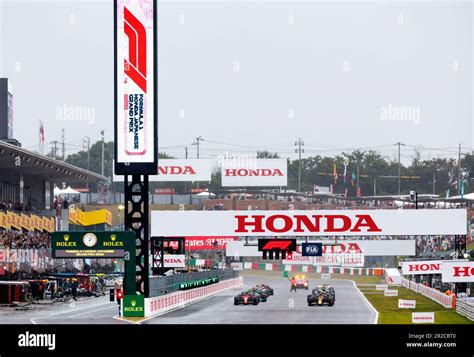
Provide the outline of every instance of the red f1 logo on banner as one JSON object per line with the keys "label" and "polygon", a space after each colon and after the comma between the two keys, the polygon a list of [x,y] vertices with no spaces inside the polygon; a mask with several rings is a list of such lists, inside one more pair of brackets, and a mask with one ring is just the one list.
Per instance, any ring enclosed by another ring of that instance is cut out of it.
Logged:
{"label": "red f1 logo on banner", "polygon": [[282,254],[282,259],[285,259],[285,255],[296,250],[296,239],[258,239],[258,250],[263,252],[263,259],[267,259],[267,252],[270,259],[273,259],[273,255],[275,254],[275,259],[279,259],[280,251]]}
{"label": "red f1 logo on banner", "polygon": [[145,93],[147,92],[146,83],[147,58],[146,53],[147,49],[146,44],[146,31],[144,25],[124,6],[124,30],[129,39],[129,59],[125,61],[124,71]]}

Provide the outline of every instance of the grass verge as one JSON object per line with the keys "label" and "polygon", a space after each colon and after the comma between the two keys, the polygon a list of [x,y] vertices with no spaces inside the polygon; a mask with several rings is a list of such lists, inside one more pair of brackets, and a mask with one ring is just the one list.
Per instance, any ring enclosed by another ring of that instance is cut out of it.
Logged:
{"label": "grass verge", "polygon": [[[454,310],[446,308],[422,295],[402,287],[398,287],[399,297],[388,297],[384,296],[383,291],[377,291],[372,288],[360,286],[360,290],[379,313],[378,324],[412,324],[412,312],[435,312],[435,324],[473,324],[474,322],[461,315],[457,314]],[[398,309],[398,299],[411,300],[416,300],[416,309]],[[391,289],[395,289],[393,286]]]}

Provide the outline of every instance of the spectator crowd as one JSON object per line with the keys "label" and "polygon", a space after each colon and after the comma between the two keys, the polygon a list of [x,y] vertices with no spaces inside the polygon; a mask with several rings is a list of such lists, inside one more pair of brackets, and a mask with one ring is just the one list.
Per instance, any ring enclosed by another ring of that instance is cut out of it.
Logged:
{"label": "spectator crowd", "polygon": [[30,207],[29,206],[25,206],[21,203],[17,202],[14,202],[10,200],[0,200],[0,210],[19,211],[26,211],[24,212],[30,211]]}
{"label": "spectator crowd", "polygon": [[11,230],[7,230],[5,231],[0,231],[0,248],[13,248],[20,249],[43,248],[51,248],[51,240],[50,233],[42,232],[23,232]]}

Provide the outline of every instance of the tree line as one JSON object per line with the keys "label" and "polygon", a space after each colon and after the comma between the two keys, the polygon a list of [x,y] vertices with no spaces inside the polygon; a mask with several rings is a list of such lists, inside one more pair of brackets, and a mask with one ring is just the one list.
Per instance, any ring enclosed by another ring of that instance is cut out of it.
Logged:
{"label": "tree line", "polygon": [[[357,182],[362,195],[393,195],[398,193],[398,162],[394,160],[389,160],[376,151],[362,151],[358,150],[350,153],[342,153],[334,157],[323,156],[319,155],[304,157],[301,161],[301,191],[308,192],[313,190],[314,185],[326,187],[333,186],[333,192],[339,194],[347,192],[347,196],[356,196]],[[450,158],[440,158],[422,159],[417,153],[409,165],[400,165],[401,186],[400,190],[402,194],[408,194],[410,190],[416,190],[419,194],[458,195],[458,165],[457,160]],[[90,160],[86,149],[68,156],[65,162],[100,174],[102,169],[102,142],[98,141],[90,147]],[[462,156],[460,168],[460,177],[463,184],[465,193],[473,192],[471,179],[474,172],[474,155],[467,154]],[[177,193],[187,193],[191,187],[197,187],[197,183],[171,182],[150,182],[150,189],[153,193],[155,188],[174,188]],[[296,190],[298,185],[299,159],[293,160],[288,159],[288,190]],[[114,147],[113,142],[106,142],[104,148],[104,175],[112,178]],[[202,182],[198,184],[200,188],[221,189],[219,168],[214,168],[211,182]],[[260,151],[256,153],[258,158],[279,158],[279,154],[266,151]],[[123,192],[123,183],[111,183],[110,189],[117,192]],[[165,153],[159,153],[159,159],[174,158]],[[97,189],[94,184],[89,187],[93,192]],[[335,177],[334,171],[336,171],[337,179]]]}

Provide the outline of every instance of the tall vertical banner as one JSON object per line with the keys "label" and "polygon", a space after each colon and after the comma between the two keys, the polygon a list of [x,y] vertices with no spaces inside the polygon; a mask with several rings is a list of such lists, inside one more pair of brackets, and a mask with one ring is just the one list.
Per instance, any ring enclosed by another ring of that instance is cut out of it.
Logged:
{"label": "tall vertical banner", "polygon": [[115,127],[115,174],[119,175],[134,174],[157,174],[157,113],[157,28],[155,23],[157,18],[156,0],[114,0],[114,47],[115,61],[114,65],[115,93],[114,101]]}

